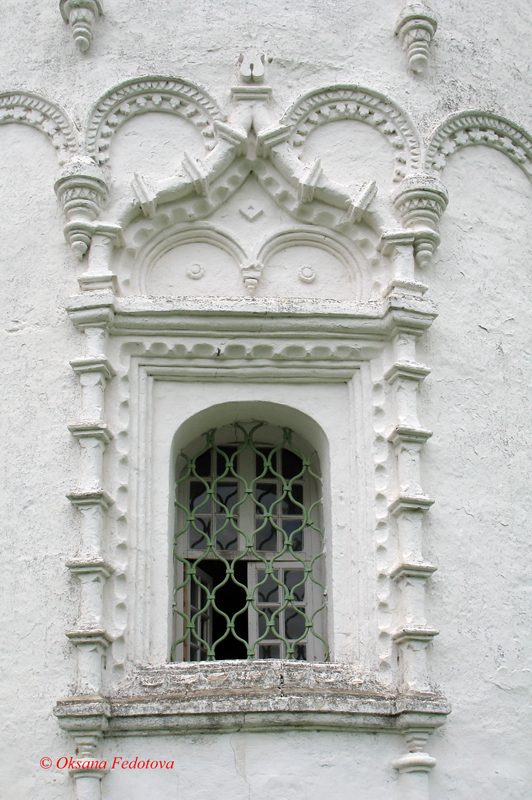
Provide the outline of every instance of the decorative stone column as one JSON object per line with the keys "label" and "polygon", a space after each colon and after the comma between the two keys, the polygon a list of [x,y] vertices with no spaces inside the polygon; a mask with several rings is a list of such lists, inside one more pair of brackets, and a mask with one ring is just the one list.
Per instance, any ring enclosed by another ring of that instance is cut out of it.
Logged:
{"label": "decorative stone column", "polygon": [[407,691],[423,692],[429,691],[426,674],[425,648],[438,631],[427,627],[424,609],[424,587],[426,579],[435,571],[435,567],[424,562],[422,548],[422,517],[434,502],[422,492],[420,476],[420,450],[432,433],[420,426],[417,415],[417,388],[431,370],[415,361],[415,336],[405,331],[398,331],[394,341],[395,361],[384,375],[393,389],[395,403],[396,425],[388,438],[396,450],[398,493],[388,509],[396,517],[398,530],[399,562],[392,572],[390,577],[401,587],[401,608],[399,624],[393,635],[401,656],[401,681],[403,689]]}
{"label": "decorative stone column", "polygon": [[101,0],[60,0],[60,7],[61,13],[65,21],[71,25],[75,42],[80,51],[84,52],[88,50],[92,41],[93,35],[93,28],[95,21],[99,16],[103,16],[103,8]]}
{"label": "decorative stone column", "polygon": [[70,363],[80,378],[81,390],[81,410],[78,421],[68,428],[81,445],[81,490],[69,493],[68,498],[81,513],[80,544],[77,556],[66,564],[80,582],[80,612],[75,628],[66,634],[76,647],[78,654],[78,695],[100,695],[102,683],[102,656],[112,639],[105,629],[103,597],[105,580],[114,572],[104,558],[104,541],[107,510],[113,501],[103,488],[103,454],[112,437],[105,421],[104,402],[106,384],[115,373],[105,354],[109,312],[106,308],[93,310],[88,319],[79,326],[85,332],[85,356]]}
{"label": "decorative stone column", "polygon": [[438,230],[439,221],[448,204],[448,194],[446,189],[440,181],[427,174],[418,173],[405,177],[393,195],[394,203],[406,227],[414,231],[414,244],[416,264],[420,267],[426,267],[440,241]]}
{"label": "decorative stone column", "polygon": [[73,697],[59,702],[54,709],[54,713],[58,719],[61,728],[69,733],[75,741],[76,747],[76,757],[79,767],[69,770],[74,782],[76,800],[101,800],[101,781],[107,770],[99,752],[99,747],[104,733],[108,727],[108,721],[111,715],[109,704],[100,698]]}
{"label": "decorative stone column", "polygon": [[[384,375],[392,391],[395,414],[395,425],[388,437],[395,449],[397,474],[397,494],[388,507],[390,512],[396,519],[398,536],[398,560],[389,576],[400,588],[400,605],[395,629],[392,634],[399,656],[399,687],[404,696],[414,698],[431,696],[432,692],[427,680],[426,647],[439,632],[427,624],[425,613],[425,583],[437,568],[423,560],[423,517],[434,502],[423,492],[420,469],[420,455],[422,448],[432,434],[420,425],[417,410],[418,387],[431,370],[416,359],[416,340],[430,325],[436,314],[432,304],[423,297],[427,287],[416,281],[414,251],[417,234],[409,231],[396,231],[382,235],[380,246],[381,252],[391,257],[394,272],[388,295],[396,308],[411,308],[408,314],[396,313],[394,317],[393,362]],[[432,728],[424,727],[422,718],[414,716],[405,727],[407,753],[394,761],[394,766],[400,773],[404,800],[428,800],[428,773],[436,761],[423,750]]]}
{"label": "decorative stone column", "polygon": [[429,790],[428,775],[437,763],[435,759],[425,752],[425,746],[431,731],[421,727],[411,727],[405,734],[406,753],[394,760],[393,767],[399,771],[401,789],[403,800],[428,800]]}

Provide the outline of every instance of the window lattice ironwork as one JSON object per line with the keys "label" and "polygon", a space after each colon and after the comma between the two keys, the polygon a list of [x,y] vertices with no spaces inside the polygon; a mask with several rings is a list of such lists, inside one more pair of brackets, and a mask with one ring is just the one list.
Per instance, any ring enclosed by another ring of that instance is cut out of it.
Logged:
{"label": "window lattice ironwork", "polygon": [[184,450],[180,457],[185,464],[176,481],[177,524],[174,545],[177,573],[173,607],[176,615],[176,639],[172,648],[172,657],[190,661],[236,658],[281,658],[303,660],[327,660],[328,652],[325,636],[324,533],[320,527],[321,479],[311,464],[316,462],[315,454],[308,456],[293,444],[293,431],[283,427],[276,444],[264,443],[265,422],[247,426],[233,425],[234,440],[228,444],[220,442],[219,431],[213,429],[204,434],[202,448],[192,458]]}

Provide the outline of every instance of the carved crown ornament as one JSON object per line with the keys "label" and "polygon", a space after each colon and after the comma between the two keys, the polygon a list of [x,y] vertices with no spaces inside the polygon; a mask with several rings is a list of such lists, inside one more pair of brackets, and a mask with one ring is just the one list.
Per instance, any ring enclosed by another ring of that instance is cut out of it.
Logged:
{"label": "carved crown ornament", "polygon": [[[447,117],[424,141],[407,113],[392,99],[376,91],[354,85],[339,84],[307,92],[277,119],[269,98],[248,96],[245,102],[233,95],[233,111],[228,115],[205,90],[186,80],[170,77],[152,76],[124,81],[104,94],[93,106],[81,137],[61,107],[36,94],[22,91],[0,93],[0,124],[15,123],[28,125],[44,133],[54,147],[63,168],[54,186],[67,218],[64,235],[80,261],[89,250],[94,236],[106,237],[113,247],[123,246],[122,228],[138,213],[153,217],[158,206],[184,196],[203,198],[203,212],[195,217],[204,219],[223,202],[226,195],[252,171],[267,191],[300,222],[343,229],[364,219],[380,236],[403,225],[404,232],[413,231],[417,266],[426,266],[439,242],[438,223],[448,202],[447,192],[439,178],[448,158],[465,146],[482,145],[500,150],[532,178],[532,139],[527,132],[502,116],[480,111],[463,111]],[[206,152],[203,158],[184,153],[181,171],[153,187],[141,174],[133,181],[131,194],[116,201],[105,222],[100,220],[107,206],[112,179],[111,143],[116,132],[125,124],[148,112],[174,114],[200,130]],[[390,196],[375,181],[350,187],[330,180],[319,157],[311,163],[304,161],[305,143],[317,128],[342,120],[353,120],[368,125],[385,138],[394,152],[395,169],[390,178],[398,185]],[[240,63],[241,78],[247,87],[263,88],[265,58],[260,54],[245,54]],[[69,0],[61,4],[65,14],[81,9],[84,0]],[[413,13],[421,14],[417,4],[407,7],[401,19],[410,25]],[[259,269],[255,266],[255,276],[248,275],[248,291],[257,287]],[[311,273],[303,273],[303,282]]]}
{"label": "carved crown ornament", "polygon": [[[311,225],[323,225],[328,206],[328,225],[336,228],[366,220],[380,235],[401,225],[413,232],[417,266],[426,266],[439,242],[438,223],[449,199],[439,178],[448,158],[465,146],[484,145],[502,151],[532,179],[532,139],[526,131],[503,117],[483,111],[464,111],[449,116],[423,141],[410,117],[396,102],[376,91],[342,83],[306,93],[276,120],[270,103],[257,98],[246,102],[246,115],[240,114],[240,100],[233,96],[235,110],[229,117],[205,90],[188,81],[170,77],[150,76],[123,82],[104,94],[93,106],[81,137],[61,107],[30,91],[0,93],[0,124],[13,123],[28,125],[44,133],[55,148],[63,169],[54,186],[67,217],[65,236],[80,261],[89,250],[95,233],[107,238],[114,247],[123,245],[122,229],[137,211],[150,217],[160,205],[187,194],[205,198],[203,218],[222,203],[230,182],[253,170],[265,189],[297,219]],[[115,132],[138,115],[150,112],[178,115],[200,131],[204,142],[205,158],[184,154],[181,171],[152,188],[141,174],[134,180],[131,195],[116,203],[109,220],[99,222],[107,206],[112,177],[111,145]],[[341,120],[361,121],[383,135],[395,154],[395,170],[392,178],[398,185],[391,196],[382,193],[376,183],[347,186],[330,181],[319,158],[310,163],[303,161],[305,142],[316,128]],[[241,78],[259,89],[264,76],[264,57],[245,55],[240,63]],[[61,5],[65,13],[79,10],[85,0],[69,0]],[[255,266],[255,276],[248,275],[248,292],[257,287],[259,269]],[[402,19],[409,22],[418,4],[414,4]]]}

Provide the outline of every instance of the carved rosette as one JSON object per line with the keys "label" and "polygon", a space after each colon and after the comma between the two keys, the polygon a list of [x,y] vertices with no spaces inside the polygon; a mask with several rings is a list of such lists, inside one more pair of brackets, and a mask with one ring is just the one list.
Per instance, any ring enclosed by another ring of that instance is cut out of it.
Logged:
{"label": "carved rosette", "polygon": [[394,193],[393,202],[402,219],[405,226],[414,231],[414,243],[416,262],[419,267],[426,267],[440,241],[438,230],[439,221],[448,204],[448,194],[446,188],[438,179],[426,174],[414,174],[404,179]]}
{"label": "carved rosette", "polygon": [[437,29],[437,23],[430,9],[422,3],[414,3],[405,7],[401,13],[398,20],[395,33],[402,39],[403,48],[407,50],[408,60],[411,71],[417,74],[422,74],[425,70],[428,63],[429,47]]}
{"label": "carved rosette", "polygon": [[73,32],[74,40],[79,50],[83,52],[88,50],[92,41],[93,35],[93,27],[96,20],[99,16],[103,16],[103,9],[101,0],[60,0],[60,8],[63,18],[71,25]]}
{"label": "carved rosette", "polygon": [[109,190],[107,177],[103,170],[90,157],[78,157],[69,162],[64,169],[55,184],[55,192],[62,205],[68,220],[64,230],[66,239],[70,244],[77,258],[81,260],[89,248],[95,228],[94,221],[106,204]]}

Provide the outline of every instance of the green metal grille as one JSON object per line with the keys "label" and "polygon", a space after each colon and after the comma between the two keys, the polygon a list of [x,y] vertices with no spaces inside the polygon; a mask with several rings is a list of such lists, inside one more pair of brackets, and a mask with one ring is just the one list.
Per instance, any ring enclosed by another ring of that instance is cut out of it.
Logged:
{"label": "green metal grille", "polygon": [[325,637],[326,592],[324,582],[324,534],[319,525],[321,498],[321,479],[311,465],[316,455],[307,456],[293,445],[293,431],[284,427],[276,445],[264,443],[265,422],[247,426],[234,424],[235,442],[220,444],[220,431],[213,429],[203,435],[204,445],[193,458],[183,451],[179,457],[184,466],[176,482],[177,524],[174,545],[178,579],[174,594],[177,638],[172,647],[172,660],[181,654],[184,660],[217,660],[229,658],[274,658],[327,660],[328,649]]}

